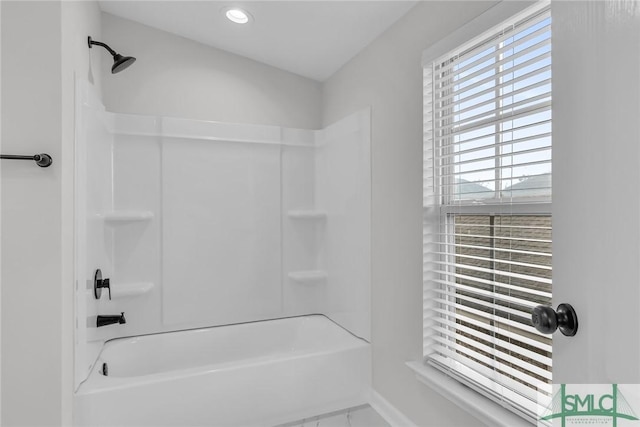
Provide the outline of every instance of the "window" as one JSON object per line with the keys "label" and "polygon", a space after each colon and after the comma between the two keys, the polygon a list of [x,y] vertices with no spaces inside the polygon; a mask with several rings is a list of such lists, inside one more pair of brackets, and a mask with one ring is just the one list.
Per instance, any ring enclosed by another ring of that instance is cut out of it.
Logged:
{"label": "window", "polygon": [[551,20],[548,6],[537,5],[433,62],[425,71],[424,220],[424,353],[426,362],[532,421],[536,421],[539,396],[551,394],[551,338],[537,332],[530,324],[530,310],[538,304],[551,304],[552,272],[551,231]]}

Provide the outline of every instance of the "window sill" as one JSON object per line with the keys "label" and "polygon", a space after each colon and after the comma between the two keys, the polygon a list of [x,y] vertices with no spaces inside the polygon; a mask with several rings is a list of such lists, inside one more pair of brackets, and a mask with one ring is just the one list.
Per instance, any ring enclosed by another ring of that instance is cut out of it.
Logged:
{"label": "window sill", "polygon": [[533,425],[499,405],[434,368],[425,364],[419,360],[405,363],[409,368],[414,371],[418,380],[486,425],[493,427],[530,427]]}

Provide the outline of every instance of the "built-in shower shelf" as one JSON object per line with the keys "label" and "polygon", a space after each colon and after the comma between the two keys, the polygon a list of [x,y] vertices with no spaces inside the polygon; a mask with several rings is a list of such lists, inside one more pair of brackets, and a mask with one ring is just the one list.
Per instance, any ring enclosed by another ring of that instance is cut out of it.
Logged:
{"label": "built-in shower shelf", "polygon": [[112,298],[122,298],[133,297],[145,294],[150,292],[154,287],[154,283],[150,282],[134,282],[132,283],[114,283],[111,288]]}
{"label": "built-in shower shelf", "polygon": [[323,211],[313,210],[292,210],[287,213],[288,217],[292,219],[313,220],[325,220],[327,216],[327,213]]}
{"label": "built-in shower shelf", "polygon": [[304,271],[300,271],[290,272],[288,275],[289,278],[296,282],[301,283],[321,283],[326,281],[327,277],[327,272],[322,270],[308,270]]}
{"label": "built-in shower shelf", "polygon": [[150,221],[154,217],[154,213],[150,211],[113,211],[102,215],[106,223],[118,223],[135,222]]}

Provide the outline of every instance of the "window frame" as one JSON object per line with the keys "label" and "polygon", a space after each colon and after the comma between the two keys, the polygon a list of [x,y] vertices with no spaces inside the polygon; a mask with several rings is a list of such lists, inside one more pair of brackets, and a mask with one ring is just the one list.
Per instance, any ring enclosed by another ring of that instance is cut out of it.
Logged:
{"label": "window frame", "polygon": [[[469,201],[452,202],[444,203],[445,195],[437,187],[438,179],[435,175],[436,167],[435,163],[430,167],[434,173],[432,191],[430,195],[425,187],[425,199],[430,198],[437,203],[423,204],[423,233],[427,233],[427,228],[435,224],[426,225],[431,221],[436,220],[435,228],[447,223],[449,216],[455,214],[499,215],[529,215],[552,216],[552,202],[545,198],[528,197],[510,204],[500,203],[498,198],[488,198],[479,203],[469,204]],[[517,17],[530,15],[548,8],[549,2],[543,1],[514,13],[502,3],[490,10],[445,39],[423,53],[423,67],[431,67],[435,60],[458,46],[458,50],[462,51],[467,50],[482,37],[485,32],[492,32],[494,28]],[[453,374],[447,370],[446,375],[486,396],[492,385],[484,381],[485,377],[470,370],[465,376]],[[430,138],[431,150],[435,150],[433,134],[433,113],[431,113],[431,123],[425,123],[425,141]],[[537,421],[531,414],[520,411],[516,406],[506,405],[508,409],[529,422]],[[442,387],[431,381],[425,381],[424,369],[420,369],[415,365],[409,364],[418,374],[420,380],[438,389]],[[425,351],[425,355],[422,361],[423,366],[431,366],[442,371],[442,369],[432,362]],[[428,110],[433,108],[434,102],[432,95],[431,106],[425,101],[425,119]],[[427,313],[430,307],[423,303],[423,313]],[[427,348],[426,338],[423,338],[423,346]],[[428,74],[433,80],[433,68]],[[497,395],[488,397],[495,401]],[[463,38],[468,42],[458,43]],[[434,244],[438,245],[442,243],[435,240]],[[424,288],[425,294],[431,290]],[[430,159],[435,162],[435,155]],[[500,191],[497,186],[494,191]],[[480,28],[484,26],[484,33]],[[486,24],[493,21],[492,25]],[[423,268],[425,263],[423,259]],[[449,393],[440,393],[444,395]]]}

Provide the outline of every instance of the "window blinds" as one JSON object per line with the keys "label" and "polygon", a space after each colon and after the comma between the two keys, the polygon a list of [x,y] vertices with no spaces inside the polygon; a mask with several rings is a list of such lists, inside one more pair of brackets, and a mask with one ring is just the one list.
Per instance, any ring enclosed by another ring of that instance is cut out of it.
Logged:
{"label": "window blinds", "polygon": [[548,7],[537,6],[433,62],[425,71],[424,217],[424,351],[428,362],[534,422],[540,397],[551,393],[551,338],[538,333],[530,324],[530,311],[534,306],[551,302],[551,63],[551,19]]}

